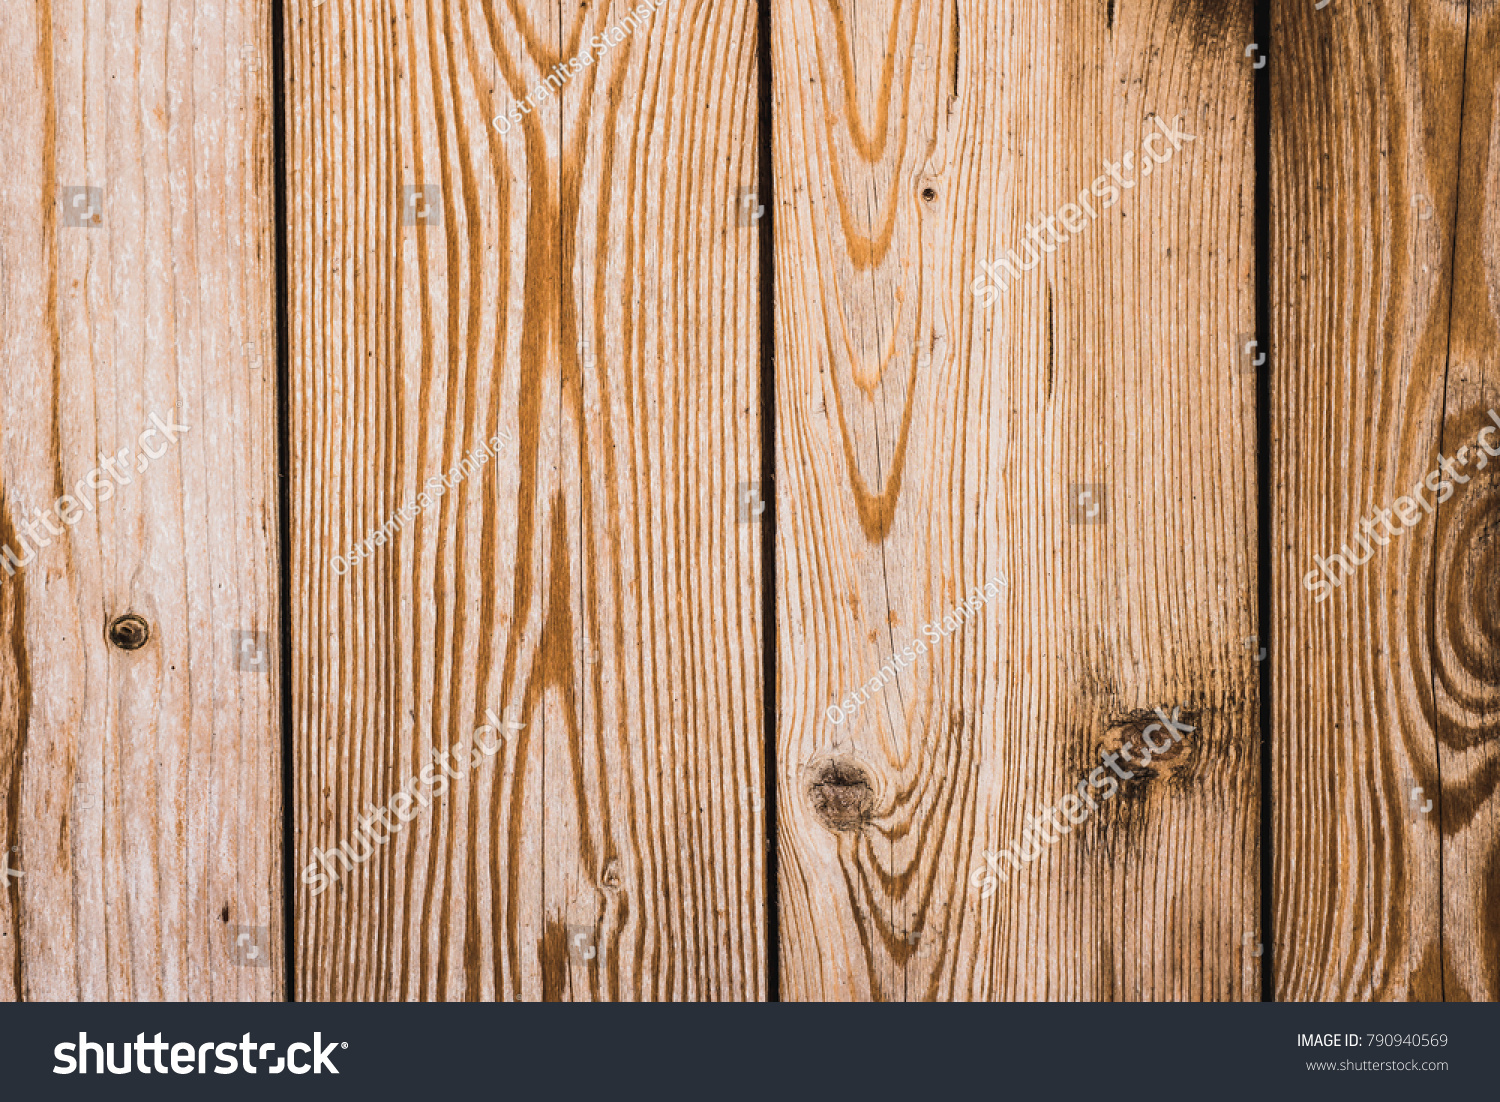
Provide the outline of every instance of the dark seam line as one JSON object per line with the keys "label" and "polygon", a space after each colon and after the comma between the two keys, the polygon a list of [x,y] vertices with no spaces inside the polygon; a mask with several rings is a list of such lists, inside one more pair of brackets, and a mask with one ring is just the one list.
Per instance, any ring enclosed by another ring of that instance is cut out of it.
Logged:
{"label": "dark seam line", "polygon": [[[1269,632],[1274,612],[1274,576],[1272,567],[1273,471],[1271,419],[1273,375],[1279,363],[1279,350],[1272,347],[1264,365],[1256,373],[1257,501],[1257,617],[1259,637],[1254,646],[1266,648],[1267,660],[1257,662],[1259,703],[1260,765],[1259,869],[1260,889],[1259,924],[1261,1002],[1275,1002],[1273,909],[1274,861],[1272,737],[1273,726],[1272,665],[1277,658]],[[1255,72],[1252,95],[1254,119],[1254,220],[1255,298],[1257,351],[1270,346],[1271,316],[1269,255],[1271,251],[1270,97],[1269,65]],[[1277,56],[1270,40],[1269,0],[1254,0],[1254,41],[1260,44],[1262,56]],[[1248,355],[1245,349],[1236,349],[1236,355]]]}
{"label": "dark seam line", "polygon": [[758,7],[757,95],[758,185],[753,204],[765,208],[759,226],[759,314],[761,433],[761,501],[768,503],[761,520],[762,705],[764,750],[765,864],[767,999],[772,1002],[780,1002],[777,798],[777,670],[775,424],[775,296],[771,33],[771,0],[760,0]]}
{"label": "dark seam line", "polygon": [[285,89],[285,0],[271,0],[273,159],[272,157],[276,320],[277,433],[279,581],[280,684],[283,857],[283,917],[285,1002],[296,1002],[295,975],[295,836],[294,821],[292,677],[291,629],[290,468],[289,287],[288,281],[287,182],[288,167],[286,154],[287,100]]}

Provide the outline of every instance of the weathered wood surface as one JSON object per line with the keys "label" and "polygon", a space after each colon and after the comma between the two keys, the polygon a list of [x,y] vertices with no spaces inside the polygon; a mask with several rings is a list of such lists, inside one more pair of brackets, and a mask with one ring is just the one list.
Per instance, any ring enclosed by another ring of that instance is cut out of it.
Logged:
{"label": "weathered wood surface", "polygon": [[[1267,42],[1269,332],[1256,335],[1251,5],[770,0],[772,112],[757,102],[757,7],[671,0],[626,25],[627,6],[300,0],[283,5],[286,163],[273,163],[271,9],[261,0],[115,6],[59,0],[0,6],[0,119],[11,154],[0,201],[0,550],[0,742],[0,999],[275,999],[325,999],[1257,999],[1264,946],[1279,999],[1500,998],[1500,653],[1492,422],[1500,453],[1500,2],[1273,3]],[[775,290],[775,508],[761,513],[762,305]],[[1256,382],[1248,341],[1269,352],[1269,564],[1257,565]],[[273,192],[286,193],[286,421],[278,420]],[[282,762],[280,573],[288,577],[292,761]],[[775,288],[763,282],[757,179],[774,173]],[[1272,788],[1260,790],[1258,657],[1268,644]],[[1159,708],[1192,726],[1147,766],[1138,760]],[[1373,554],[1321,600],[1314,556]],[[762,677],[765,585],[777,611],[774,702]],[[112,644],[107,625],[131,613],[151,628],[140,650]],[[277,547],[277,444],[285,432],[288,547]],[[774,517],[776,577],[763,579],[762,524]],[[283,860],[293,862],[292,929],[283,928]],[[757,129],[774,121],[768,170]],[[1274,846],[1258,847],[1263,799]]]}
{"label": "weathered wood surface", "polygon": [[[298,997],[306,999],[763,999],[766,965],[758,524],[736,522],[736,485],[759,479],[757,232],[736,222],[737,192],[755,183],[755,14],[752,5],[670,2],[618,36],[624,5],[407,5],[331,0],[289,22],[290,406]],[[419,784],[393,813],[414,816],[383,842],[356,841],[357,817],[382,806],[413,776]],[[472,764],[439,797],[420,782],[426,753],[459,743]],[[417,495],[485,441],[499,441],[493,457],[426,506]],[[414,500],[420,509],[354,565],[332,562]],[[510,110],[561,64],[586,51],[592,60],[512,119]],[[471,746],[493,711],[504,746],[490,758]],[[320,856],[348,839],[365,862]]]}
{"label": "weathered wood surface", "polygon": [[[113,5],[62,0],[0,5],[0,128],[7,140],[0,194],[0,543],[26,565],[0,571],[0,862],[21,876],[0,876],[0,998],[43,1000],[273,999],[283,995],[281,744],[277,650],[276,456],[269,6],[262,2]],[[128,652],[106,641],[106,625],[128,613],[146,621],[150,640]]]}
{"label": "weathered wood surface", "polygon": [[1455,1000],[1500,998],[1500,631],[1497,627],[1496,463],[1476,444],[1490,409],[1500,410],[1500,372],[1493,354],[1500,331],[1500,12],[1496,4],[1386,0],[1325,11],[1284,0],[1276,3],[1272,129],[1272,248],[1275,573],[1274,666],[1275,994],[1278,999]]}
{"label": "weathered wood surface", "polygon": [[[888,3],[854,9],[830,0],[776,0],[774,16],[776,230],[781,996],[794,999],[1257,998],[1258,818],[1258,703],[1253,650],[1256,575],[1254,372],[1240,372],[1237,335],[1254,327],[1253,198],[1248,5]],[[1108,800],[1104,783],[1089,787],[1098,810],[1004,881],[985,882],[983,851],[1003,847],[1126,741],[1139,750],[1154,707],[1177,708],[1196,731]],[[1037,216],[1057,212],[1155,131],[1154,113],[1192,134],[1149,174],[1121,169],[1130,187],[1094,217],[1068,212],[1070,234],[982,309],[972,282]],[[952,632],[935,625],[974,589],[1003,574],[1008,584]],[[837,723],[827,712],[891,663],[893,677]]]}

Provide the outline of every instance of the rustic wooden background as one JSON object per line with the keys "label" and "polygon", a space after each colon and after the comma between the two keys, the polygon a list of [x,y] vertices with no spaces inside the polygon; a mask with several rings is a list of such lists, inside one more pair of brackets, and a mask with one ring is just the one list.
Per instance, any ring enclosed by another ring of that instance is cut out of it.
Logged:
{"label": "rustic wooden background", "polygon": [[[0,585],[0,996],[11,999],[1494,999],[1500,996],[1500,465],[1482,469],[1321,603],[1301,583],[1308,569],[1478,434],[1500,397],[1500,0],[1020,3],[1015,0],[669,0],[504,131],[493,122],[633,9],[571,0],[24,0],[0,6],[0,109],[11,162],[0,180],[0,546],[161,416],[190,429]],[[1195,732],[1019,874],[981,893],[983,858],[1151,721],[1176,707]],[[970,290],[979,268],[1141,143],[1162,118],[1195,136],[984,310]],[[439,752],[501,718],[502,746],[325,891],[310,874]],[[838,724],[828,711],[986,581],[1004,576],[1000,593]],[[488,440],[494,454],[354,564],[340,558]],[[145,621],[146,644],[125,650],[122,616]]]}

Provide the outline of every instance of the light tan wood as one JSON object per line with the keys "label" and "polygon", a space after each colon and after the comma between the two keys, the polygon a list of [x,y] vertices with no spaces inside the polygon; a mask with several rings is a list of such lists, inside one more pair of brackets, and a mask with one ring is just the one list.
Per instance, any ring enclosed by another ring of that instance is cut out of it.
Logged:
{"label": "light tan wood", "polygon": [[[775,81],[780,869],[783,997],[795,999],[1240,999],[1259,995],[1257,843],[1258,752],[1255,635],[1255,375],[1238,371],[1237,335],[1254,327],[1253,200],[1248,4],[1186,20],[1170,5],[874,4],[778,0],[772,11]],[[983,852],[1016,840],[1030,813],[1070,791],[1111,750],[1140,739],[1155,707],[1179,708],[1196,731],[1121,792],[1073,830],[1004,882],[985,885]],[[972,282],[1034,216],[1058,211],[1155,129],[1154,112],[1195,136],[1122,197],[980,310]],[[1008,584],[982,608],[837,724],[827,712],[973,589],[1003,574]],[[1102,483],[1103,524],[1070,524],[1070,485]]]}
{"label": "light tan wood", "polygon": [[[22,874],[0,881],[0,999],[235,1000],[279,998],[283,992],[276,467],[269,6],[265,2],[110,5],[57,0],[0,5],[0,123],[7,163],[0,190],[0,541],[25,566],[0,571],[0,858]],[[131,612],[149,624],[150,641],[130,652],[106,641],[107,624]],[[87,482],[105,455],[129,448],[121,462]],[[243,659],[262,663],[241,670],[238,632],[256,632]],[[172,431],[140,440],[158,416]],[[55,531],[26,529],[45,510]]]}
{"label": "light tan wood", "polygon": [[[1415,2],[1349,6],[1334,20],[1296,3],[1277,3],[1277,70],[1272,102],[1275,495],[1274,762],[1276,998],[1288,1000],[1492,1000],[1500,996],[1500,801],[1496,795],[1500,668],[1495,602],[1497,466],[1487,455],[1480,470],[1476,437],[1500,399],[1494,348],[1500,332],[1500,111],[1500,10],[1492,3]],[[1356,525],[1405,497],[1412,526],[1392,512],[1396,537],[1380,521],[1361,546]],[[1359,564],[1333,588],[1315,563],[1347,548]],[[1454,478],[1424,479],[1462,448],[1469,458]]]}
{"label": "light tan wood", "polygon": [[[623,5],[392,5],[330,0],[288,28],[293,593],[298,997],[305,999],[700,999],[764,997],[766,962],[758,525],[736,523],[736,485],[759,479],[757,232],[736,222],[737,191],[755,181],[754,7],[667,2],[534,109],[509,120],[510,106],[629,12]],[[438,797],[382,844],[354,842],[356,819],[419,773],[427,750],[470,741],[491,713],[505,724],[503,751],[479,760]],[[361,540],[477,445],[501,437],[498,453],[347,571],[329,556]],[[403,187],[439,189],[441,224],[402,225]],[[373,854],[352,867],[316,856],[346,841]]]}

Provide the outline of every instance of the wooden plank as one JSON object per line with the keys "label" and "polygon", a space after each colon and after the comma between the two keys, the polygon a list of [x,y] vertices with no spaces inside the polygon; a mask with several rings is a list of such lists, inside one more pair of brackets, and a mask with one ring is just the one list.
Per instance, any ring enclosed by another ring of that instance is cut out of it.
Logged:
{"label": "wooden plank", "polygon": [[[783,997],[814,999],[1228,999],[1257,997],[1258,842],[1258,711],[1254,655],[1241,641],[1255,633],[1254,372],[1240,372],[1236,336],[1253,328],[1250,5],[1017,4],[985,1],[847,6],[834,0],[779,0],[774,6],[776,224],[780,897]],[[1032,862],[989,883],[981,851],[1003,848],[1082,779],[1097,806],[1051,846],[1028,840]],[[1158,706],[1197,728],[1111,798],[1085,778],[1127,741],[1137,750]],[[1062,210],[1083,191],[1092,213],[1068,209],[1041,261],[977,303],[978,264],[1018,245],[1031,220]],[[1171,154],[1150,176],[1122,164],[1158,131],[1153,113],[1194,137],[1150,144]],[[1130,185],[1108,209],[1094,184],[1112,160]],[[961,623],[943,620],[977,587],[1005,578]]]}
{"label": "wooden plank", "polygon": [[[1494,361],[1500,282],[1495,224],[1500,176],[1500,11],[1496,5],[1384,0],[1329,13],[1284,0],[1276,5],[1272,128],[1275,484],[1274,765],[1276,996],[1282,999],[1394,1000],[1500,998],[1500,751],[1500,645],[1494,611],[1496,468],[1475,444],[1490,408],[1500,410],[1500,371]],[[1432,478],[1444,459],[1468,461]]]}
{"label": "wooden plank", "polygon": [[[276,455],[268,3],[148,2],[133,7],[57,0],[0,6],[0,128],[8,138],[0,192],[0,543],[26,565],[0,574],[0,857],[22,874],[0,883],[0,999],[235,1000],[279,998],[283,988],[275,481]],[[127,651],[106,640],[107,625],[131,613],[150,631],[144,646]]]}
{"label": "wooden plank", "polygon": [[[686,999],[763,997],[766,977],[759,669],[759,526],[736,523],[736,486],[759,478],[757,233],[735,221],[736,193],[755,179],[753,5],[669,3],[617,31],[631,10],[620,4],[409,5],[331,0],[299,12],[289,29],[290,377],[298,997],[305,999]],[[459,744],[466,762],[441,796],[420,781],[426,753]],[[490,440],[499,446],[439,497],[421,498],[425,486]],[[591,57],[554,90],[510,118],[511,107],[580,52]],[[410,503],[410,511],[357,562],[335,561]],[[360,841],[357,819],[396,800],[397,833],[378,824]],[[329,854],[347,840],[362,862]]]}

